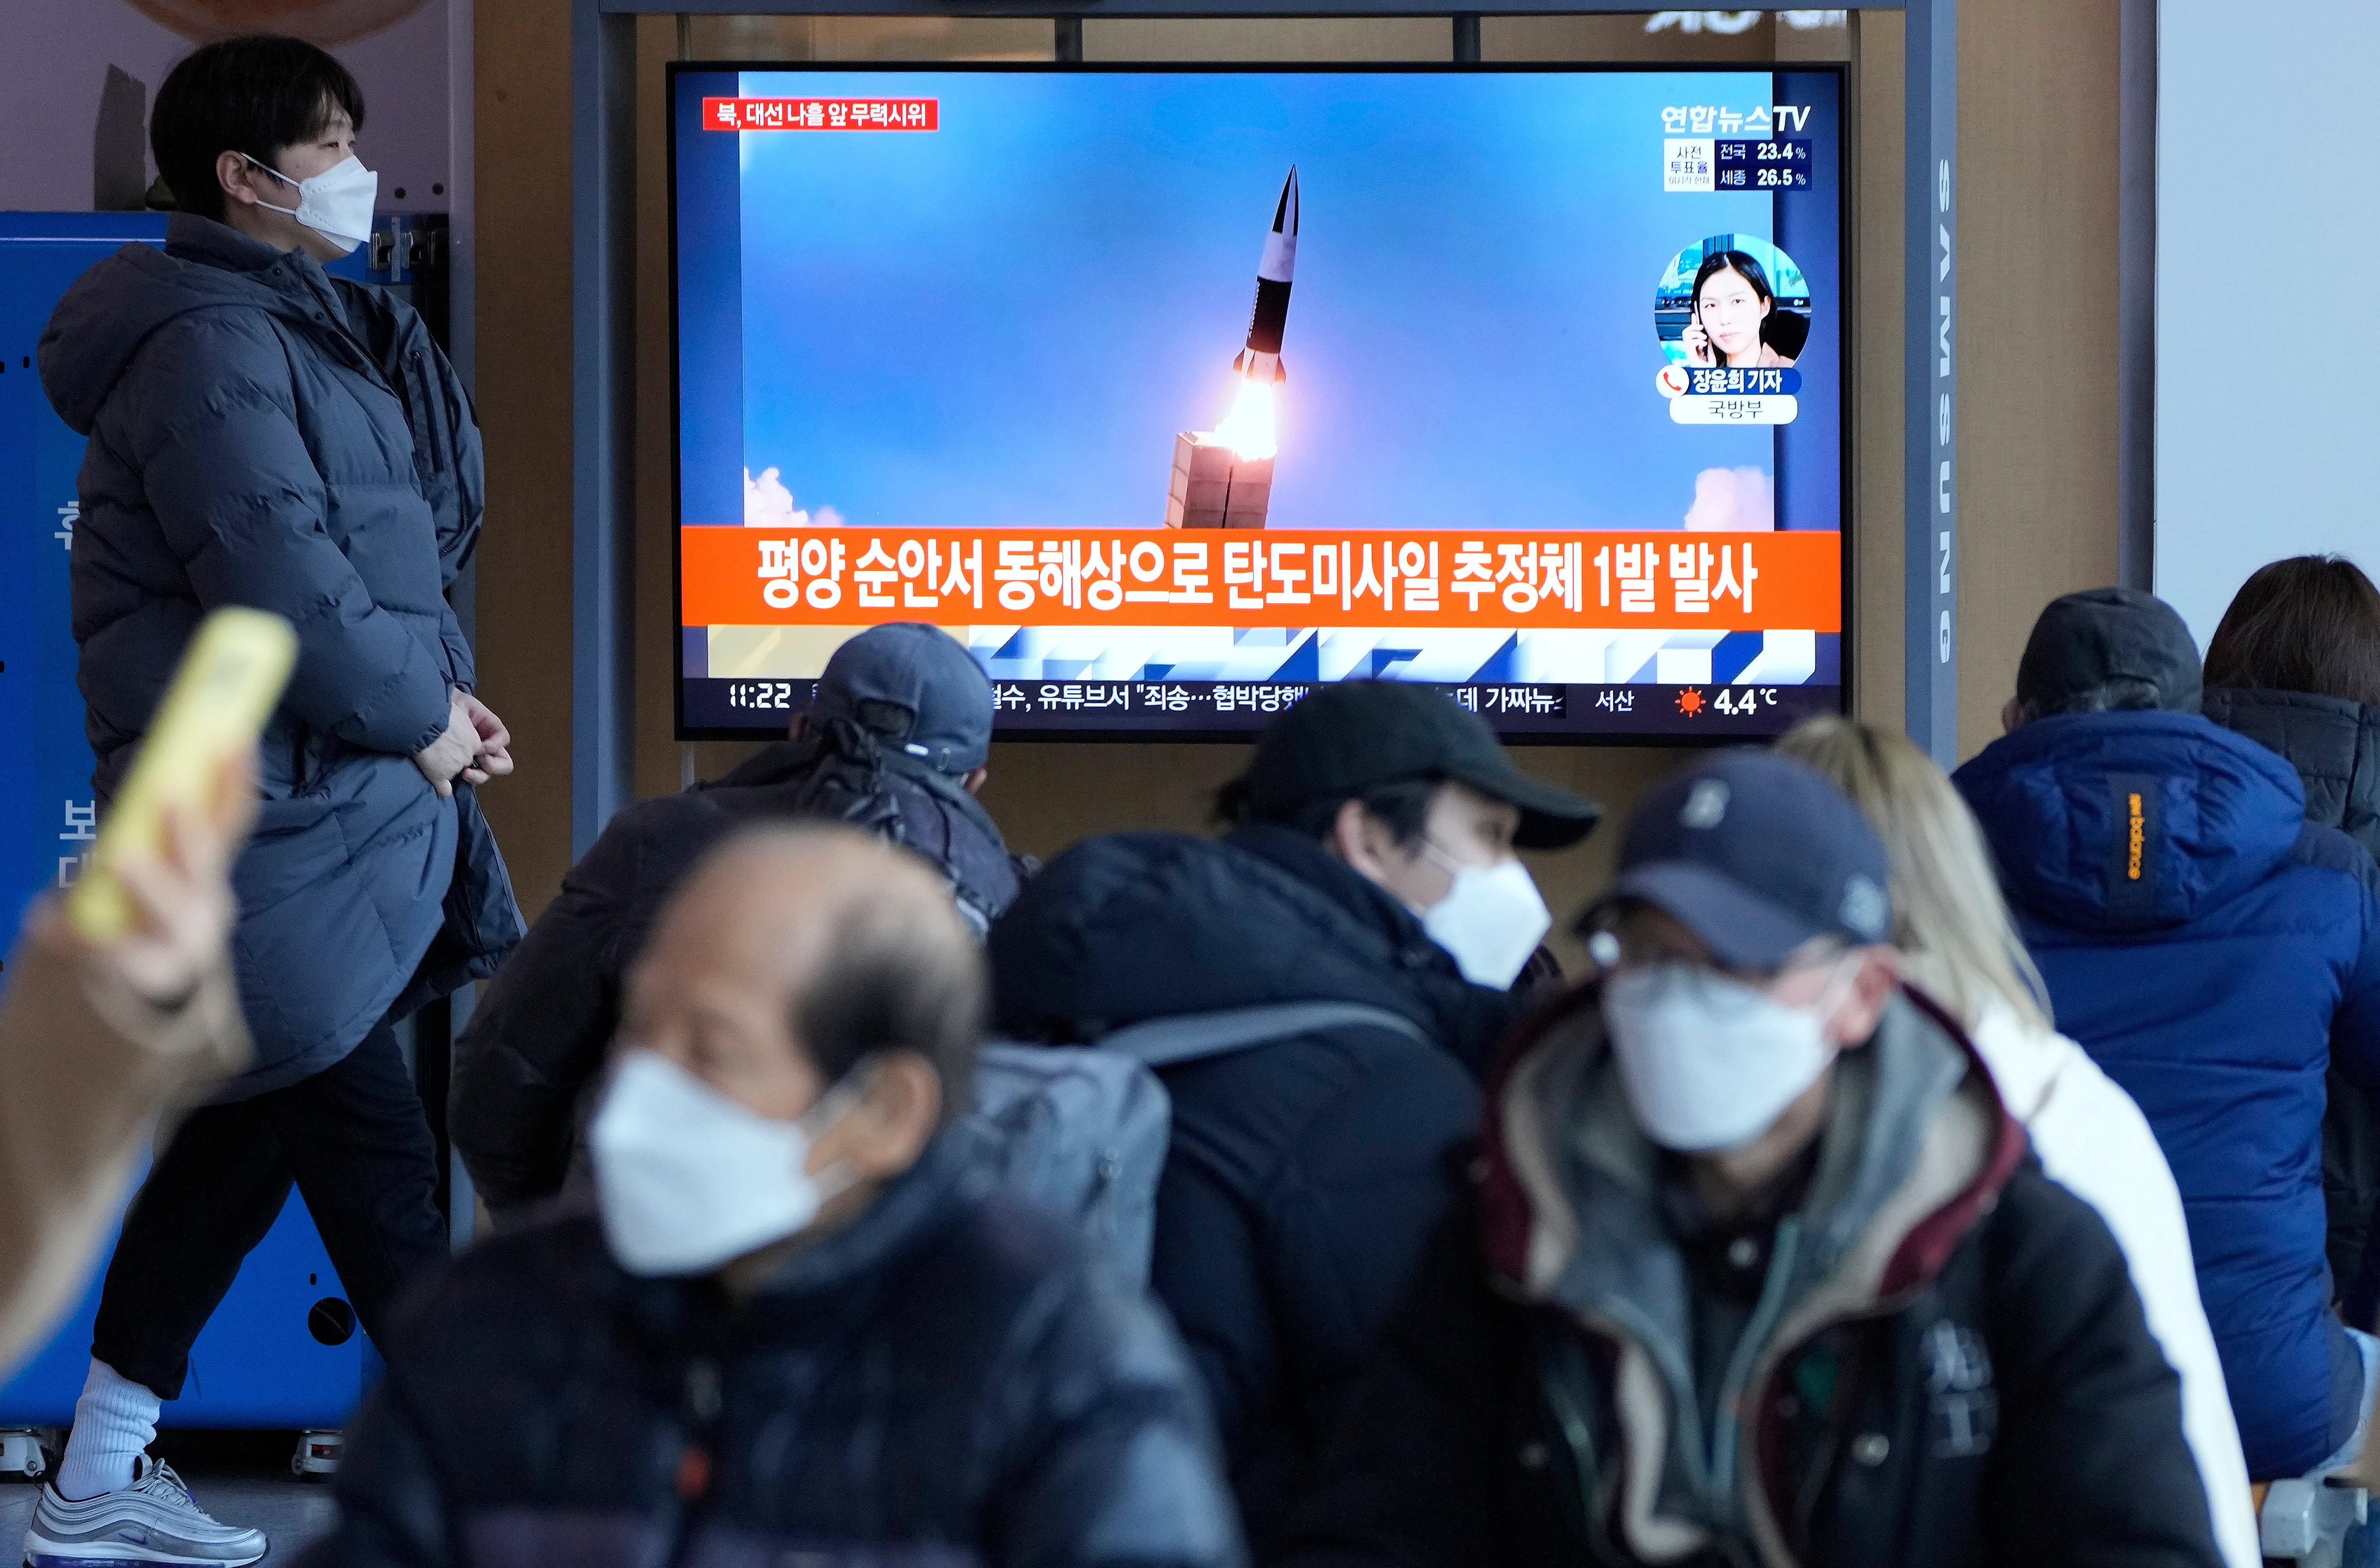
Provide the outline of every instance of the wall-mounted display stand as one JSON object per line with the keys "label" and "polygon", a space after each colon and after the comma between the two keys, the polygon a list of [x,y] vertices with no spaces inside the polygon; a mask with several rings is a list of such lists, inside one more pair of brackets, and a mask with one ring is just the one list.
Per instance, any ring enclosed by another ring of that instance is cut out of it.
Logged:
{"label": "wall-mounted display stand", "polygon": [[[573,855],[584,855],[611,816],[632,800],[633,312],[636,127],[635,22],[639,14],[1054,18],[1056,59],[1080,62],[1084,19],[1445,17],[1457,64],[1480,60],[1480,14],[1451,12],[1438,0],[1092,0],[1074,5],[1026,0],[576,0],[573,23],[574,231]],[[1906,0],[1864,7],[1906,13],[1905,371],[1906,723],[1910,734],[1946,767],[1954,762],[1957,742],[1955,288],[1956,128],[1956,0]],[[1507,0],[1497,15],[1586,15],[1642,11],[1642,3]]]}

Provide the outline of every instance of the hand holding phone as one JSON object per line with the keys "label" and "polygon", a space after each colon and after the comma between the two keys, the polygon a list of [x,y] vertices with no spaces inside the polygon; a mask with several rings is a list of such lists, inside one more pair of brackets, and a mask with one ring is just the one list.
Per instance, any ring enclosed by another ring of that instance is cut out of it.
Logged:
{"label": "hand holding phone", "polygon": [[1707,332],[1699,322],[1699,317],[1697,310],[1682,334],[1682,341],[1690,362],[1697,366],[1710,366],[1714,359],[1713,350]]}

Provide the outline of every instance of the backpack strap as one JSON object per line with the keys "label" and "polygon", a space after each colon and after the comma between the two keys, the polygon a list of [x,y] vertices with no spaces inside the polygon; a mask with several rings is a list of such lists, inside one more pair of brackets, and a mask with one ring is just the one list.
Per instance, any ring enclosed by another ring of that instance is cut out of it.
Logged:
{"label": "backpack strap", "polygon": [[1386,1008],[1354,1003],[1312,1002],[1268,1004],[1161,1018],[1135,1025],[1101,1037],[1098,1046],[1129,1056],[1152,1069],[1224,1055],[1261,1044],[1329,1029],[1366,1027],[1398,1034],[1424,1046],[1435,1043],[1426,1030],[1413,1019]]}

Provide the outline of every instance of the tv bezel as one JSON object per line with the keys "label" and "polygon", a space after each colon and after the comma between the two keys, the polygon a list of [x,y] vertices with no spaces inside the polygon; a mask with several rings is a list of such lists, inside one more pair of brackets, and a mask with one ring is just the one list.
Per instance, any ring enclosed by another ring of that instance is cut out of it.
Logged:
{"label": "tv bezel", "polygon": [[[1838,386],[1840,602],[1838,712],[1852,712],[1854,657],[1853,414],[1849,371],[1856,365],[1855,314],[1857,260],[1851,223],[1851,173],[1856,164],[1848,100],[1849,67],[1835,61],[1213,62],[867,61],[706,60],[667,61],[663,91],[668,300],[672,710],[675,742],[781,739],[763,729],[686,725],[685,712],[681,388],[677,139],[678,81],[682,75],[710,73],[964,73],[1049,75],[1136,74],[1399,75],[1723,74],[1819,74],[1834,78],[1836,103],[1839,359],[1844,372]],[[1012,730],[994,717],[994,742],[1118,744],[1249,744],[1261,728]],[[1507,747],[1704,748],[1768,742],[1775,735],[1715,730],[1708,734],[1497,734]]]}

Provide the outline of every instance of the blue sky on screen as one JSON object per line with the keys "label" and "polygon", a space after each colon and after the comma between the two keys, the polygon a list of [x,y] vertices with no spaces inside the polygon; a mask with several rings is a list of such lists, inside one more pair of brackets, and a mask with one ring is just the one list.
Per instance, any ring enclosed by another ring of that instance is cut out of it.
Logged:
{"label": "blue sky on screen", "polygon": [[1773,470],[1769,432],[1673,425],[1653,383],[1663,358],[1651,320],[1655,286],[1681,246],[1717,232],[1773,233],[1768,195],[1663,193],[1661,108],[1683,102],[1750,108],[1771,98],[1767,75],[1111,74],[820,71],[743,75],[747,96],[935,96],[941,128],[932,133],[745,133],[741,139],[746,466],[776,468],[802,508],[830,507],[852,526],[982,525],[1137,528],[1160,523],[1176,432],[1211,428],[1225,409],[1265,229],[1288,167],[1298,165],[1305,213],[1286,332],[1272,527],[1676,528],[1706,469]]}

